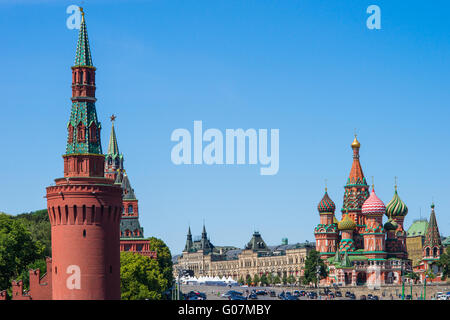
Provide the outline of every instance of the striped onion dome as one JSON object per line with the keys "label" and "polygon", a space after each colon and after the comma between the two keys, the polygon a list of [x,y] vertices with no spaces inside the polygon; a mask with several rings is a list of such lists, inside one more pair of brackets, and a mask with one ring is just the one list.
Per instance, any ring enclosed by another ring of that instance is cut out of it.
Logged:
{"label": "striped onion dome", "polygon": [[395,193],[391,201],[387,204],[386,209],[386,215],[389,217],[397,217],[401,216],[402,217],[407,215],[408,211],[408,209],[404,202],[399,197],[397,192],[397,188],[395,188]]}
{"label": "striped onion dome", "polygon": [[397,229],[398,228],[398,224],[394,220],[390,218],[384,225],[384,229],[389,231],[393,231]]}
{"label": "striped onion dome", "polygon": [[338,224],[338,229],[342,231],[345,230],[353,230],[356,228],[356,224],[353,220],[349,218],[348,214],[346,214]]}
{"label": "striped onion dome", "polygon": [[334,212],[336,208],[335,204],[330,198],[328,195],[327,191],[325,191],[325,193],[322,199],[319,203],[318,205],[318,209],[319,213],[334,213]]}
{"label": "striped onion dome", "polygon": [[384,204],[381,200],[375,193],[374,189],[372,186],[372,191],[370,195],[367,199],[362,206],[362,213],[366,215],[382,215],[386,212],[386,208]]}

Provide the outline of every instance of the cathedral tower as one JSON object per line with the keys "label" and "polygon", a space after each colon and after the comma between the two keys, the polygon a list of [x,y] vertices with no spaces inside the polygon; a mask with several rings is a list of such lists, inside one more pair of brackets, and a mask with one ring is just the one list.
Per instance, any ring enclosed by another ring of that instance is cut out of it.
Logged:
{"label": "cathedral tower", "polygon": [[318,205],[318,209],[320,216],[320,223],[316,227],[314,232],[316,239],[316,250],[321,253],[322,257],[326,258],[334,255],[336,251],[338,243],[338,236],[337,221],[334,214],[336,207],[334,203],[330,198],[327,193],[327,189],[325,189],[325,193],[322,199]]}
{"label": "cathedral tower", "polygon": [[365,218],[366,226],[363,234],[365,255],[370,259],[383,259],[386,257],[385,248],[385,233],[382,222],[382,218],[386,211],[386,208],[384,204],[375,193],[374,187],[372,184],[372,191],[368,199],[364,203],[362,207],[362,213]]}
{"label": "cathedral tower", "polygon": [[101,125],[97,118],[95,103],[95,72],[97,68],[93,67],[84,14],[80,7],[82,16],[76,52],[75,64],[72,68],[72,107],[69,121],[67,125],[68,134],[66,152],[63,156],[64,162],[64,177],[55,179],[55,185],[47,187],[47,204],[52,236],[52,298],[56,300],[93,300],[120,299],[120,276],[119,231],[122,203],[122,191],[120,186],[114,185],[114,181],[104,177],[104,169],[105,157],[102,153],[100,135]]}
{"label": "cathedral tower", "polygon": [[360,158],[359,154],[360,144],[355,134],[354,142],[351,145],[353,152],[353,161],[349,177],[345,186],[344,201],[341,213],[348,212],[348,218],[354,221],[356,227],[354,231],[353,238],[355,243],[356,249],[361,249],[364,247],[362,235],[364,233],[365,225],[364,217],[361,211],[363,203],[366,201],[369,196],[368,187],[359,159]]}

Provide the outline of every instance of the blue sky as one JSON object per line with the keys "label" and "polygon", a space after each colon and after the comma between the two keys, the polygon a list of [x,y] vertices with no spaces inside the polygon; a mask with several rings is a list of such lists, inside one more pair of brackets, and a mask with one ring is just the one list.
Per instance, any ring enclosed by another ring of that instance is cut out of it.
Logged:
{"label": "blue sky", "polygon": [[[64,173],[61,155],[65,152],[66,126],[70,113],[71,71],[75,55],[77,31],[66,28],[66,8],[72,4],[84,6],[94,65],[97,69],[97,113],[103,125],[102,139],[105,152],[110,132],[109,115],[117,114],[116,130],[120,151],[124,153],[126,169],[139,200],[141,219],[145,234],[162,238],[176,255],[183,249],[189,224],[194,235],[201,234],[203,219],[213,244],[243,247],[254,230],[259,230],[268,244],[278,244],[285,236],[292,242],[314,241],[313,229],[319,219],[316,207],[324,192],[324,180],[328,179],[328,191],[340,210],[345,186],[352,162],[351,144],[355,127],[361,145],[361,161],[366,177],[374,176],[377,193],[386,204],[393,196],[394,177],[398,176],[399,194],[410,209],[405,223],[408,228],[414,219],[429,216],[431,200],[435,200],[437,219],[441,233],[449,235],[449,139],[450,26],[448,1],[306,1],[302,0],[90,1],[0,1],[0,25],[2,70],[0,80],[2,120],[0,127],[0,165],[2,172],[0,211],[16,214],[46,207],[45,188]],[[172,130],[185,127],[192,132],[194,120],[202,120],[204,128],[280,129],[280,169],[276,176],[260,176],[258,166],[175,166],[170,159]],[[366,7],[376,3],[381,9],[381,30],[366,29]]]}

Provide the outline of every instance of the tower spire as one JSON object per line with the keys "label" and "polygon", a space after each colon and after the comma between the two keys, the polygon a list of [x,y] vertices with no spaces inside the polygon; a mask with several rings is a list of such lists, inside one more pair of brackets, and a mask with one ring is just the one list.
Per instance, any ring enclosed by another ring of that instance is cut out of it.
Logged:
{"label": "tower spire", "polygon": [[85,15],[83,10],[80,6],[81,17],[81,21],[79,34],[78,39],[76,53],[74,66],[93,66],[89,43],[85,19]]}
{"label": "tower spire", "polygon": [[115,131],[114,124],[116,117],[114,114],[110,117],[112,124],[111,131],[108,148],[108,155],[118,156],[119,154],[119,150],[116,135]]}

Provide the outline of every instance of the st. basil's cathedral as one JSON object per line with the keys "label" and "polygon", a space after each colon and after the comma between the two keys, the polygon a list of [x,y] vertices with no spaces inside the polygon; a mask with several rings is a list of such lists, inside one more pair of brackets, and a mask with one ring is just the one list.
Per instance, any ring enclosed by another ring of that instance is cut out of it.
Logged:
{"label": "st. basil's cathedral", "polygon": [[[404,227],[404,219],[408,212],[408,208],[399,196],[396,184],[393,197],[389,203],[385,206],[382,200],[377,196],[373,184],[370,191],[359,160],[360,144],[355,135],[355,139],[351,145],[353,152],[353,161],[349,177],[345,186],[341,220],[339,222],[335,215],[336,206],[329,196],[326,189],[323,197],[318,206],[318,211],[320,215],[320,222],[315,228],[316,248],[328,267],[328,276],[320,281],[322,285],[366,285],[370,287],[377,287],[387,284],[399,284],[403,281],[402,277],[413,271],[412,263],[408,256],[406,244],[407,234]],[[433,204],[428,228],[423,247],[423,262],[415,271],[423,274],[431,264],[426,262],[438,260],[440,255],[443,251],[437,226]],[[387,217],[387,222],[383,224],[383,216]]]}

